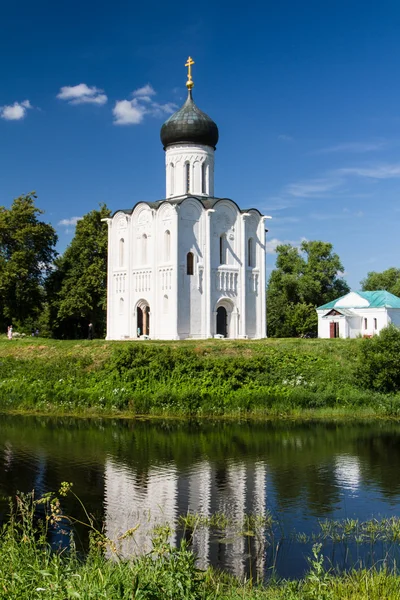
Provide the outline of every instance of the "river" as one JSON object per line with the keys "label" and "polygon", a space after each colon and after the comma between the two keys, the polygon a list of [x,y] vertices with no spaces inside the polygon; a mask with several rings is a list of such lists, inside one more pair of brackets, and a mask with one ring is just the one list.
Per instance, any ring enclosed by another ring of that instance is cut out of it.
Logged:
{"label": "river", "polygon": [[[320,531],[319,523],[324,520],[357,518],[361,521],[400,515],[400,426],[393,422],[311,422],[279,421],[257,422],[147,420],[115,420],[30,417],[2,415],[0,419],[0,508],[2,520],[7,518],[7,498],[19,491],[35,491],[36,495],[58,489],[61,481],[73,482],[73,490],[110,538],[115,539],[128,529],[140,524],[134,536],[120,542],[121,552],[126,555],[149,550],[151,529],[157,524],[176,523],[179,515],[194,513],[209,517],[218,513],[226,516],[229,522],[223,532],[197,526],[192,539],[200,568],[213,564],[239,576],[250,575],[264,577],[274,568],[282,577],[299,577],[304,573],[311,550],[313,533]],[[372,550],[369,544],[348,545],[344,549],[331,544],[332,563],[349,567],[349,549],[353,561],[360,558],[365,564],[381,559],[387,549],[382,544]],[[239,534],[240,525],[247,514],[270,515],[274,521],[273,533],[248,536]],[[77,499],[71,496],[62,500],[63,512],[82,517],[82,510]],[[176,530],[170,540],[176,544],[182,536],[191,537],[188,531]],[[84,528],[77,531],[78,543],[86,548],[87,538]],[[301,540],[292,532],[303,532],[309,538]],[[58,534],[54,533],[53,544],[58,542]]]}

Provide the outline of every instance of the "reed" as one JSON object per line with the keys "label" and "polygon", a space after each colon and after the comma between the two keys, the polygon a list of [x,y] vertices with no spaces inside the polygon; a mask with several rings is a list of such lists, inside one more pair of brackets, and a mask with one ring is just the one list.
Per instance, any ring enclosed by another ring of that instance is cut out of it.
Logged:
{"label": "reed", "polygon": [[[10,600],[33,600],[47,598],[54,600],[79,599],[85,600],[107,598],[126,600],[288,600],[327,599],[396,600],[400,595],[400,578],[395,568],[381,567],[364,568],[340,574],[325,568],[325,559],[321,543],[314,544],[309,559],[309,568],[303,579],[296,581],[272,579],[268,582],[242,581],[212,569],[201,571],[196,567],[196,557],[184,540],[177,549],[168,544],[169,526],[154,530],[152,552],[140,557],[122,558],[118,553],[116,544],[95,527],[90,516],[86,512],[86,524],[90,531],[91,541],[88,553],[84,556],[78,553],[71,534],[68,550],[48,543],[49,538],[54,540],[70,518],[62,514],[62,500],[51,493],[37,499],[33,494],[19,495],[10,502],[10,518],[2,529],[0,537],[0,598]],[[350,527],[351,532],[356,532],[360,524],[342,522],[340,528]],[[70,484],[63,484],[59,495],[72,493]],[[381,528],[393,530],[393,524],[385,522]],[[125,533],[124,537],[134,535],[134,529]]]}

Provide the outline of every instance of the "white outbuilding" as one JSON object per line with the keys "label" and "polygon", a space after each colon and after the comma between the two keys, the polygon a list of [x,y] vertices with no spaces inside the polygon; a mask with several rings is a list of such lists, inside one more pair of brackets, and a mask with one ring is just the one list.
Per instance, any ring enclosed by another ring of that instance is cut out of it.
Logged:
{"label": "white outbuilding", "polygon": [[332,301],[317,308],[318,320],[318,338],[354,338],[359,336],[368,337],[378,334],[385,327],[392,323],[400,328],[400,298],[384,290],[376,291],[363,291],[351,292],[338,299]]}
{"label": "white outbuilding", "polygon": [[107,339],[114,340],[148,337],[152,339],[201,339],[214,337],[241,338],[262,338],[266,336],[266,317],[265,218],[256,208],[243,210],[231,199],[214,196],[214,155],[219,136],[215,122],[197,107],[192,96],[193,83],[191,73],[193,61],[188,59],[188,96],[184,105],[165,122],[161,129],[161,141],[165,150],[166,186],[166,198],[153,202],[140,201],[133,208],[116,211],[108,221]]}

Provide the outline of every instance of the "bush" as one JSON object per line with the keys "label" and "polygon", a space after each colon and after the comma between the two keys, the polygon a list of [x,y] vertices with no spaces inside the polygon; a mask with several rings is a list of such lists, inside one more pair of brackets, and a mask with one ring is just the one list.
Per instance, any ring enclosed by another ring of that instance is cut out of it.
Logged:
{"label": "bush", "polygon": [[363,339],[360,348],[358,365],[356,371],[356,381],[362,387],[384,393],[391,393],[400,391],[400,330],[393,325],[382,330],[380,334],[370,339]]}

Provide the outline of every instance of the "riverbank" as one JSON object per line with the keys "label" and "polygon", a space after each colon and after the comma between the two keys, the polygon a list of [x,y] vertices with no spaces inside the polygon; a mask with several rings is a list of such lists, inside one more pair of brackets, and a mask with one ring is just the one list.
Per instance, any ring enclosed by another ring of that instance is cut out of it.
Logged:
{"label": "riverbank", "polygon": [[326,418],[373,417],[396,418],[400,417],[400,394],[385,394],[365,388],[360,377],[361,364],[360,348],[364,340],[311,340],[296,339],[249,341],[212,340],[176,342],[107,342],[103,340],[83,341],[63,341],[28,338],[9,341],[4,338],[0,340],[0,412],[93,416],[132,417],[141,416],[267,418],[285,417],[296,418]]}

